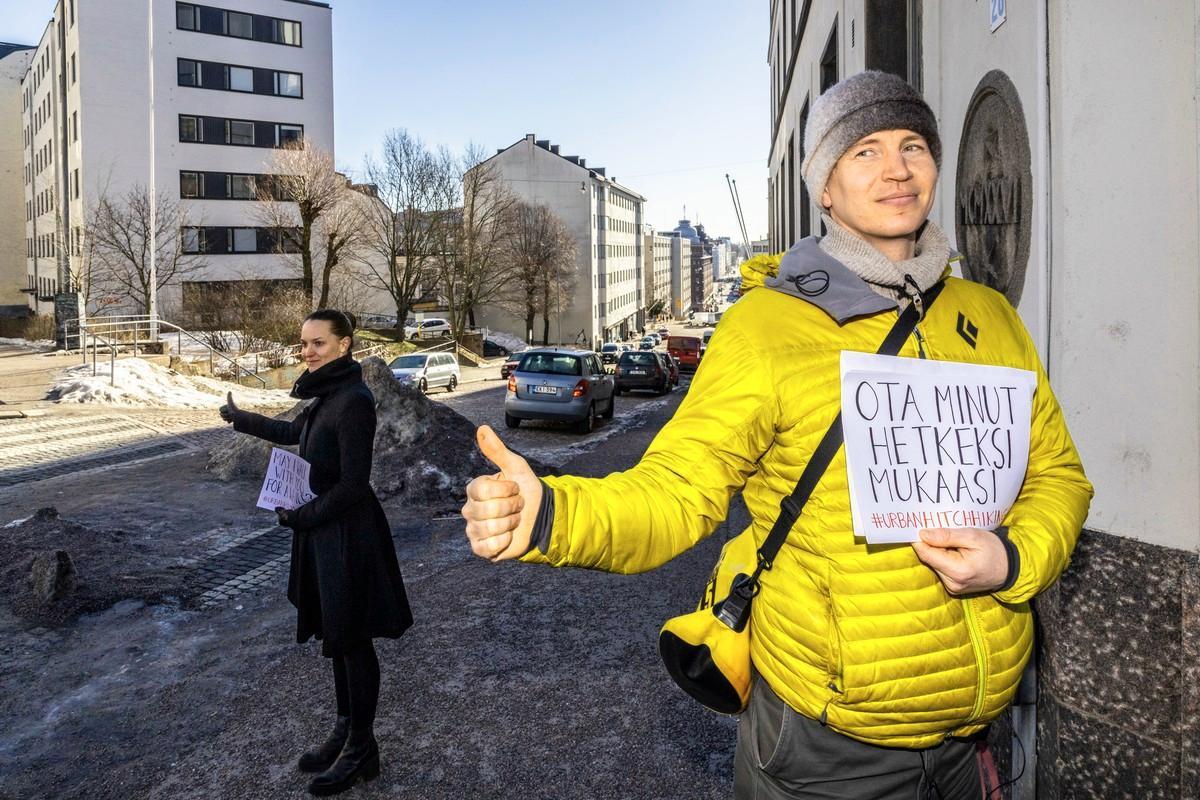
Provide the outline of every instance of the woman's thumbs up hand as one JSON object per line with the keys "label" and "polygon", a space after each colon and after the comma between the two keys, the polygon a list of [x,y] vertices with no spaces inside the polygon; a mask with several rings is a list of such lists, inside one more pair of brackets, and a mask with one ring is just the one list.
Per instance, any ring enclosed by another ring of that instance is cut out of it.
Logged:
{"label": "woman's thumbs up hand", "polygon": [[483,455],[501,471],[493,475],[478,476],[466,488],[467,500],[461,512],[466,522],[466,532],[474,554],[495,561],[517,558],[528,551],[534,524],[541,501],[543,486],[524,458],[509,450],[489,426],[483,425],[477,431],[477,442]]}
{"label": "woman's thumbs up hand", "polygon": [[228,423],[234,422],[235,416],[239,409],[235,404],[232,396],[232,392],[227,392],[227,403],[219,407],[218,411],[222,420]]}

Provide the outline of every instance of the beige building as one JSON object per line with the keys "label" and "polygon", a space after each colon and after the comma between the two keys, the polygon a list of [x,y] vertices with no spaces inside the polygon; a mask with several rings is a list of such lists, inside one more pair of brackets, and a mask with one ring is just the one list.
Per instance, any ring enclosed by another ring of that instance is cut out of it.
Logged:
{"label": "beige building", "polygon": [[647,313],[657,305],[661,304],[660,316],[671,314],[671,236],[648,228],[644,240],[644,307]]}
{"label": "beige building", "polygon": [[1105,0],[1033,0],[1025,3],[840,0],[817,2],[772,1],[768,48],[771,86],[770,241],[773,252],[816,230],[817,210],[799,178],[806,110],[819,93],[844,76],[872,67],[898,73],[923,92],[938,118],[944,147],[938,201],[932,213],[965,257],[964,274],[1004,293],[1019,311],[1046,365],[1096,494],[1074,561],[1056,588],[1037,600],[1041,697],[1016,713],[1027,757],[1016,797],[1062,796],[1200,797],[1200,672],[1200,316],[1200,171],[1197,40],[1200,6],[1195,0],[1168,0],[1141,7]]}
{"label": "beige building", "polygon": [[14,313],[23,313],[27,307],[27,295],[20,290],[26,288],[26,258],[24,188],[24,165],[23,116],[21,82],[35,54],[34,46],[0,43],[0,313],[7,307]]}
{"label": "beige building", "polygon": [[[585,158],[561,154],[559,146],[530,134],[483,162],[495,166],[503,180],[520,199],[537,204],[545,204],[561,218],[576,241],[576,265],[573,291],[566,306],[550,315],[550,337],[553,342],[571,344],[579,341],[598,348],[600,342],[624,338],[640,327],[643,257],[644,197],[607,176],[604,167],[589,167]],[[495,302],[475,313],[478,324],[526,339],[525,321]],[[540,341],[541,327],[536,323],[533,335]]]}

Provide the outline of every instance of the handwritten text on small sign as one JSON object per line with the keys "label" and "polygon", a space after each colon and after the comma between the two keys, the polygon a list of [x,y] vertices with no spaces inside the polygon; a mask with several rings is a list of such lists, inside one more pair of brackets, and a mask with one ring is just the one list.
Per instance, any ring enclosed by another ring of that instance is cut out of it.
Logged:
{"label": "handwritten text on small sign", "polygon": [[315,497],[309,485],[310,464],[299,456],[285,450],[273,448],[256,507],[272,510],[281,507],[291,510],[300,507]]}

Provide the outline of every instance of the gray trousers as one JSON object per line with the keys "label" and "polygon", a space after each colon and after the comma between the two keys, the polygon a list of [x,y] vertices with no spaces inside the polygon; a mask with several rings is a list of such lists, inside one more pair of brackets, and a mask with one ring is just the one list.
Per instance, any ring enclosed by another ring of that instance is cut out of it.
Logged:
{"label": "gray trousers", "polygon": [[760,677],[755,679],[748,709],[739,719],[734,782],[734,800],[981,800],[982,792],[974,740],[951,739],[925,750],[880,747],[863,743],[832,731],[788,707]]}

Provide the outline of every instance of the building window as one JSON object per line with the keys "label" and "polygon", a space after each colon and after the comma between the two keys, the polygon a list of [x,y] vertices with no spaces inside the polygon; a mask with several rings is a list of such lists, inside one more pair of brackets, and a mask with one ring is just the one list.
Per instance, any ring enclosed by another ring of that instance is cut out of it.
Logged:
{"label": "building window", "polygon": [[71,56],[70,64],[71,64],[70,70],[71,74],[71,84],[74,85],[77,79],[76,62],[76,55],[73,53]]}
{"label": "building window", "polygon": [[197,198],[203,196],[201,175],[196,172],[180,172],[180,196],[184,198]]}
{"label": "building window", "polygon": [[226,66],[226,88],[233,91],[248,92],[254,92],[254,73],[253,69],[244,67]]}
{"label": "building window", "polygon": [[80,195],[80,188],[79,171],[77,168],[72,171],[72,194],[73,198],[78,199]]}
{"label": "building window", "polygon": [[838,82],[838,24],[835,16],[834,25],[820,60],[820,80],[821,92],[823,93]]}
{"label": "building window", "polygon": [[75,110],[72,114],[72,141],[78,141],[78,112]]}
{"label": "building window", "polygon": [[276,95],[292,97],[302,97],[302,77],[299,73],[281,72],[275,72],[275,79],[274,90]]}
{"label": "building window", "polygon": [[178,85],[183,86],[202,87],[201,72],[201,66],[199,61],[184,59],[178,59]]}
{"label": "building window", "polygon": [[226,120],[226,143],[238,145],[255,145],[255,140],[254,132],[255,127],[253,122],[238,120]]}
{"label": "building window", "polygon": [[252,15],[238,12],[228,11],[225,14],[225,34],[235,37],[253,39],[253,19]]}
{"label": "building window", "polygon": [[295,46],[301,46],[301,26],[299,22],[280,19],[273,19],[273,32],[273,41],[277,43]]}
{"label": "building window", "polygon": [[202,253],[202,229],[194,227],[184,227],[181,231],[181,245],[183,253],[192,254]]}
{"label": "building window", "polygon": [[257,230],[254,228],[233,228],[232,246],[232,252],[239,253],[254,253],[258,251],[257,236]]}
{"label": "building window", "polygon": [[277,137],[276,146],[282,146],[301,141],[303,137],[303,126],[297,125],[279,124],[276,129]]}
{"label": "building window", "polygon": [[203,142],[203,127],[200,122],[200,118],[196,116],[186,115],[180,115],[179,119],[180,133],[180,140],[186,142]]}
{"label": "building window", "polygon": [[199,9],[194,5],[187,3],[176,3],[177,23],[177,28],[185,30],[197,31],[200,29],[199,18]]}
{"label": "building window", "polygon": [[236,174],[227,176],[228,196],[234,199],[256,199],[255,179],[253,175],[242,175]]}

